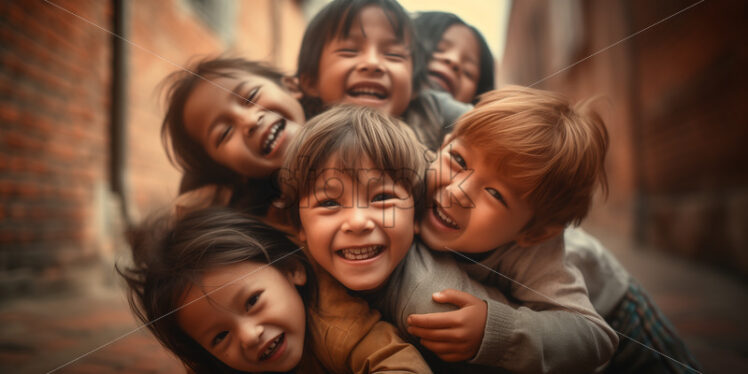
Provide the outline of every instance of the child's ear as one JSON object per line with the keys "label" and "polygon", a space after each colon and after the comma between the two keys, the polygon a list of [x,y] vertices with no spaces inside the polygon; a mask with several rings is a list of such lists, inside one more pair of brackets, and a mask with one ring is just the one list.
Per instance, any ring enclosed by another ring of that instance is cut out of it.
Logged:
{"label": "child's ear", "polygon": [[314,97],[319,97],[319,91],[315,82],[309,77],[303,76],[299,76],[299,84],[302,91],[308,95]]}
{"label": "child's ear", "polygon": [[307,276],[306,271],[304,267],[301,263],[297,263],[294,269],[287,274],[288,279],[296,286],[302,286],[306,284],[307,280]]}
{"label": "child's ear", "polygon": [[552,224],[541,228],[534,229],[521,233],[519,238],[515,241],[522,247],[527,247],[544,241],[563,232],[565,226],[561,225]]}
{"label": "child's ear", "polygon": [[299,79],[294,76],[284,76],[281,81],[284,87],[295,99],[299,100],[303,97],[303,93],[299,84]]}

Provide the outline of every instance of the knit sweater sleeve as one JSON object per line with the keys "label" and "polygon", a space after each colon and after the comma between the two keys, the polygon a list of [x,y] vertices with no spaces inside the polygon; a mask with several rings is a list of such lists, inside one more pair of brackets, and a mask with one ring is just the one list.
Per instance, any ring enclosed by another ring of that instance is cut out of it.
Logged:
{"label": "knit sweater sleeve", "polygon": [[515,246],[503,249],[479,264],[471,265],[471,274],[476,275],[481,282],[507,291],[520,306],[513,306],[487,299],[488,313],[482,344],[472,363],[496,366],[520,373],[546,373],[591,372],[609,360],[618,344],[618,337],[591,305],[581,272],[564,260],[563,235],[554,238],[539,245],[526,248]]}

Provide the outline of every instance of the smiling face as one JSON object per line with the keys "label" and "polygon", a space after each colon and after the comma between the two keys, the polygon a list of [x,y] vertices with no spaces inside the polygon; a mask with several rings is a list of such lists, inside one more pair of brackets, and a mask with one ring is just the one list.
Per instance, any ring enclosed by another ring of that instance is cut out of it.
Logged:
{"label": "smiling face", "polygon": [[284,88],[264,77],[243,72],[234,72],[234,77],[220,77],[207,82],[203,81],[197,85],[186,102],[184,110],[184,118],[186,129],[191,138],[198,142],[212,159],[243,176],[254,178],[268,177],[282,165],[287,145],[305,121],[303,110],[298,100],[302,95],[290,85]]}
{"label": "smiling face", "polygon": [[370,161],[362,162],[355,179],[338,168],[333,156],[316,180],[312,190],[299,200],[301,228],[299,237],[305,243],[312,258],[336,279],[348,288],[356,291],[373,290],[381,286],[406,254],[412,242],[414,233],[414,215],[413,198],[408,190],[397,184],[386,174],[374,168]]}
{"label": "smiling face", "polygon": [[466,146],[460,138],[455,138],[443,146],[428,171],[428,194],[430,201],[429,209],[420,225],[420,236],[430,248],[437,250],[454,250],[467,253],[482,253],[516,240],[523,240],[522,230],[534,214],[529,204],[522,199],[520,193],[511,187],[507,178],[498,171],[495,163],[483,156],[481,151]]}
{"label": "smiling face", "polygon": [[306,281],[306,275],[302,269],[286,276],[270,265],[253,262],[243,262],[216,268],[206,273],[201,280],[201,285],[191,287],[184,298],[183,308],[177,313],[177,320],[182,329],[212,355],[234,369],[251,372],[285,372],[295,367],[301,359],[305,333],[305,308],[295,285],[303,285]]}
{"label": "smiling face", "polygon": [[406,110],[411,99],[412,87],[413,65],[409,46],[410,40],[398,40],[394,31],[384,11],[376,6],[367,6],[360,12],[359,16],[351,25],[349,34],[346,38],[336,37],[326,43],[321,53],[317,78],[314,82],[302,82],[306,91],[313,96],[319,97],[325,105],[347,103],[372,107],[394,116],[399,116]]}
{"label": "smiling face", "polygon": [[436,84],[448,92],[458,101],[469,103],[473,101],[480,78],[480,48],[474,33],[467,26],[460,24],[454,24],[445,31],[428,65],[428,73],[430,81]]}

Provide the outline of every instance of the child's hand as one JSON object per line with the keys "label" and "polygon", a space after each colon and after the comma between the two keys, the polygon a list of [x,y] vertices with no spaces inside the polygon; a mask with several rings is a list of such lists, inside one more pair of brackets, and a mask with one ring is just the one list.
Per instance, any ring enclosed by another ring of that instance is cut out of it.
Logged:
{"label": "child's hand", "polygon": [[452,289],[448,289],[432,295],[433,300],[440,303],[447,303],[457,305],[460,309],[448,312],[410,315],[407,320],[408,326],[407,331],[411,334],[421,338],[421,344],[435,353],[443,360],[449,362],[463,361],[471,359],[477,354],[483,337],[487,315],[487,306],[485,302],[468,293]]}

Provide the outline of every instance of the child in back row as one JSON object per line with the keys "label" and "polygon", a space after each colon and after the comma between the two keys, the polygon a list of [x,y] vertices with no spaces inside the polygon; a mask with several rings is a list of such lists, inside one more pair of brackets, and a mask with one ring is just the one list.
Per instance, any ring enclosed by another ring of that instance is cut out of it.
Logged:
{"label": "child in back row", "polygon": [[303,94],[302,101],[309,119],[332,105],[342,103],[366,106],[378,109],[387,114],[403,119],[414,131],[420,140],[431,149],[436,149],[448,128],[469,106],[456,101],[447,93],[427,89],[426,63],[427,57],[416,38],[412,21],[407,13],[396,0],[335,0],[324,7],[310,22],[305,32],[299,53],[297,74]]}
{"label": "child in back row", "polygon": [[455,14],[437,11],[419,12],[414,19],[414,23],[418,39],[425,49],[425,53],[428,58],[427,68],[429,81],[434,85],[447,92],[458,101],[466,103],[475,103],[479,95],[494,89],[494,60],[487,43],[482,34],[474,27],[467,24]]}
{"label": "child in back row", "polygon": [[[437,300],[465,308],[482,312],[482,318],[471,317],[469,321],[479,342],[471,353],[455,343],[439,356],[446,361],[473,361],[446,366],[436,357],[426,357],[433,370],[468,370],[472,372],[493,372],[499,367],[515,372],[570,371],[590,371],[605,362],[613,352],[616,336],[587,303],[577,307],[589,320],[560,308],[536,311],[509,303],[497,288],[483,286],[470,279],[449,254],[432,252],[414,240],[414,219],[418,220],[423,212],[424,194],[423,184],[428,153],[403,123],[365,107],[342,106],[333,108],[311,120],[297,136],[282,170],[281,186],[295,227],[310,259],[344,286],[367,300],[408,335],[406,319],[412,313],[452,312],[454,308],[431,301],[432,293],[451,288],[476,296],[468,305],[454,298]],[[586,298],[584,283],[578,283],[569,288],[570,298]],[[486,329],[486,303],[489,303],[490,329],[500,324],[502,336]],[[434,350],[434,345],[422,339],[422,346]],[[500,346],[504,355],[496,354]],[[479,347],[483,350],[476,356]]]}
{"label": "child in back row", "polygon": [[[429,171],[428,213],[420,224],[420,237],[433,250],[451,252],[461,261],[461,267],[475,279],[500,289],[524,306],[537,310],[554,310],[574,313],[582,321],[596,319],[590,298],[613,328],[649,347],[644,349],[637,342],[623,340],[607,369],[613,372],[682,372],[697,366],[667,321],[612,257],[593,239],[580,230],[564,229],[567,225],[578,225],[588,212],[596,186],[606,187],[604,160],[609,138],[602,121],[585,103],[572,107],[563,97],[549,92],[514,86],[509,86],[483,95],[476,108],[463,116],[440,150]],[[450,319],[443,315],[413,315],[409,320],[412,332],[426,341],[425,345],[443,356],[455,344],[467,344],[450,337]],[[474,360],[494,359],[513,360],[519,355],[503,337],[507,320],[494,321],[490,303],[483,342],[475,337],[469,346],[480,347]],[[570,355],[578,355],[586,343],[580,341],[565,347]],[[557,361],[547,360],[537,365],[563,372]],[[481,314],[466,309],[463,314],[466,319],[483,318]],[[554,328],[552,323],[532,328]],[[591,291],[588,299],[585,280]],[[435,296],[435,300],[444,301],[444,296]],[[617,340],[615,335],[610,335],[611,342]],[[459,296],[470,300],[470,294]],[[495,341],[487,346],[486,339]]]}
{"label": "child in back row", "polygon": [[[391,325],[380,320],[379,313],[369,309],[364,301],[350,298],[343,289],[328,286],[334,281],[327,276],[317,277],[300,250],[280,232],[240,212],[225,207],[214,207],[188,212],[179,217],[168,214],[154,216],[132,232],[134,266],[119,271],[129,285],[128,300],[133,311],[167,349],[174,353],[188,368],[197,373],[277,372],[316,373],[431,373],[418,352],[399,338]],[[343,308],[355,318],[343,318],[332,308]]]}

